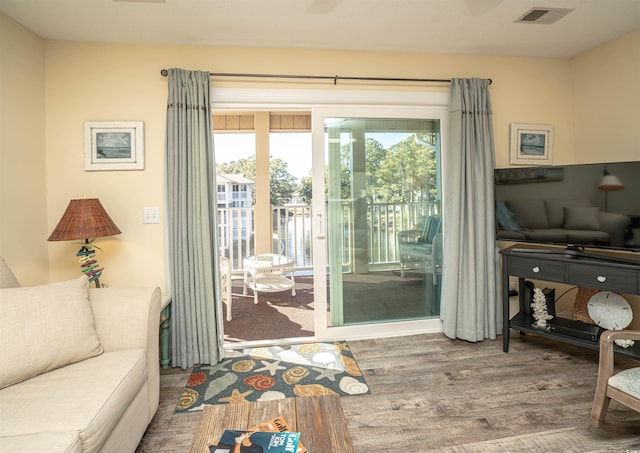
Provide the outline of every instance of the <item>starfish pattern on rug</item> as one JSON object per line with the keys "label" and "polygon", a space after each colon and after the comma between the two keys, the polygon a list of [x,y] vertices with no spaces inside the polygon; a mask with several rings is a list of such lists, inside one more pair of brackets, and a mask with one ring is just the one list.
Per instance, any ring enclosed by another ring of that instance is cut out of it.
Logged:
{"label": "starfish pattern on rug", "polygon": [[226,368],[227,365],[233,361],[231,360],[225,360],[225,361],[212,365],[204,365],[200,367],[200,369],[208,371],[210,376],[214,375],[217,371],[224,372],[229,372],[229,369]]}
{"label": "starfish pattern on rug", "polygon": [[219,400],[220,402],[233,403],[239,403],[246,402],[248,401],[244,398],[253,392],[253,390],[249,390],[243,393],[240,393],[237,389],[233,389],[232,392],[232,396],[228,397],[220,398]]}
{"label": "starfish pattern on rug", "polygon": [[333,382],[335,382],[336,378],[335,379],[336,375],[340,375],[344,372],[341,370],[335,370],[327,368],[323,368],[313,367],[313,370],[318,372],[318,374],[315,378],[315,380],[319,380],[324,378],[328,379]]}
{"label": "starfish pattern on rug", "polygon": [[261,368],[254,370],[257,372],[264,371],[268,371],[272,375],[270,376],[275,376],[278,370],[286,370],[287,368],[288,367],[280,366],[281,361],[276,361],[272,363],[270,363],[266,361],[261,361],[261,362],[264,366],[265,367]]}

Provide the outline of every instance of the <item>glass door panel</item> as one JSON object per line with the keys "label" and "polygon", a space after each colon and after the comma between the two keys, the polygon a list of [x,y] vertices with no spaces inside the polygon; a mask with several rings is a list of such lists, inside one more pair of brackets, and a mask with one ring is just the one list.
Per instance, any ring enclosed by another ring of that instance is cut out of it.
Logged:
{"label": "glass door panel", "polygon": [[[440,163],[442,126],[440,117],[385,117],[344,115],[340,116],[323,116],[321,125],[324,173],[319,183],[316,179],[319,173],[314,174],[314,213],[318,216],[318,208],[325,211],[326,228],[321,229],[322,250],[326,255],[324,272],[316,267],[316,272],[325,274],[327,329],[342,327],[439,319],[442,266],[442,245]],[[320,191],[324,194],[322,206],[315,202]],[[320,127],[320,119],[316,119],[316,125]],[[320,144],[319,138],[314,147]]]}

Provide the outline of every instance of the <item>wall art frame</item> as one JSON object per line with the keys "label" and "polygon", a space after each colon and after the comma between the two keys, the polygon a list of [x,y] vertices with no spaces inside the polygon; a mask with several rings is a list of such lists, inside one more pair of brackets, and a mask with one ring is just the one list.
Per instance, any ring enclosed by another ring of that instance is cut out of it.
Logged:
{"label": "wall art frame", "polygon": [[533,124],[511,123],[510,128],[510,165],[551,165],[553,154],[553,125]]}
{"label": "wall art frame", "polygon": [[143,170],[144,170],[144,125],[142,121],[91,121],[85,123],[85,171]]}

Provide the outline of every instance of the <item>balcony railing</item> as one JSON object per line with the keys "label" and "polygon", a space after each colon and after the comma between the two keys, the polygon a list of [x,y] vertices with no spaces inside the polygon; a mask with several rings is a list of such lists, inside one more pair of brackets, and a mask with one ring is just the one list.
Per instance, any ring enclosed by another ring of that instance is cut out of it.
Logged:
{"label": "balcony railing", "polygon": [[[375,269],[392,268],[398,266],[399,258],[397,250],[397,235],[399,231],[411,229],[420,224],[422,217],[439,213],[439,204],[432,202],[420,202],[418,203],[375,203],[367,205],[368,225],[368,259],[370,268]],[[296,270],[312,270],[313,264],[312,207],[307,205],[272,206],[272,252],[290,257],[296,264]],[[253,208],[218,208],[219,232],[221,253],[230,259],[235,271],[241,271],[243,258],[252,255],[254,250],[254,219]],[[342,264],[347,268],[351,265],[348,252],[353,244],[352,211],[351,204],[346,201],[343,205],[343,222],[345,226],[345,233],[343,237],[343,248],[346,252]]]}

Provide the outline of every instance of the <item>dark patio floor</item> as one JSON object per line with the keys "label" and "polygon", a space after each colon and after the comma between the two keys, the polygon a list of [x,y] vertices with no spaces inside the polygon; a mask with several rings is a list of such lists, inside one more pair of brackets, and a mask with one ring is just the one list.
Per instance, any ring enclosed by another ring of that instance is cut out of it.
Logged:
{"label": "dark patio floor", "polygon": [[[399,270],[361,274],[343,274],[343,319],[346,324],[357,324],[396,321],[439,316],[439,285],[434,286],[432,275],[416,271],[408,271],[402,279]],[[226,321],[226,305],[224,309],[225,319],[224,324],[225,342],[241,342],[297,338],[314,336],[314,292],[312,275],[295,276],[296,286],[296,296],[292,296],[290,291],[267,293],[259,293],[257,305],[253,303],[253,291],[248,289],[248,295],[243,295],[242,278],[232,280],[232,321]]]}

